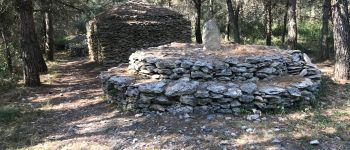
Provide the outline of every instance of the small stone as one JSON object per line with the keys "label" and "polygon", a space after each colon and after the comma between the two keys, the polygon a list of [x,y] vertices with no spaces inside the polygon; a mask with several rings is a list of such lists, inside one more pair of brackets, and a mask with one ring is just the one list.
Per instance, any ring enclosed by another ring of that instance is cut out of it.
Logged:
{"label": "small stone", "polygon": [[317,140],[313,140],[311,141],[310,142],[311,145],[317,145],[321,143]]}
{"label": "small stone", "polygon": [[238,58],[233,57],[229,57],[225,59],[225,62],[229,64],[234,65],[238,64],[239,62]]}
{"label": "small stone", "polygon": [[199,82],[195,81],[176,81],[168,85],[165,90],[165,95],[170,96],[177,96],[182,95],[191,94],[195,92],[199,84]]}
{"label": "small stone", "polygon": [[183,116],[183,118],[188,119],[186,118],[190,118],[190,115],[187,113],[186,112]]}
{"label": "small stone", "polygon": [[157,104],[152,104],[150,107],[151,110],[154,110],[164,112],[165,110],[166,109],[162,106]]}
{"label": "small stone", "polygon": [[228,91],[223,94],[226,96],[232,98],[236,98],[241,96],[242,95],[242,91],[240,89],[236,88],[229,88],[226,90]]}
{"label": "small stone", "polygon": [[260,73],[270,74],[272,74],[277,70],[275,68],[265,68],[258,71]]}
{"label": "small stone", "polygon": [[213,83],[207,87],[207,90],[215,93],[222,93],[226,91],[227,89],[223,84],[217,83]]}
{"label": "small stone", "polygon": [[250,83],[245,83],[240,86],[241,90],[246,93],[250,94],[254,92],[257,88],[257,85],[254,83],[248,82]]}
{"label": "small stone", "polygon": [[307,69],[303,69],[300,73],[299,75],[302,76],[304,76],[308,74],[308,73]]}
{"label": "small stone", "polygon": [[287,90],[289,94],[293,96],[300,97],[302,95],[299,89],[297,88],[288,88]]}
{"label": "small stone", "polygon": [[137,113],[139,114],[135,114],[135,118],[138,118],[143,116],[143,113]]}
{"label": "small stone", "polygon": [[236,101],[231,102],[231,106],[232,108],[236,107],[241,106],[241,103],[239,101],[235,100]]}
{"label": "small stone", "polygon": [[214,120],[216,118],[215,114],[211,114],[207,115],[207,120]]}
{"label": "small stone", "polygon": [[253,128],[248,128],[244,130],[249,133],[254,133],[255,131],[255,129]]}
{"label": "small stone", "polygon": [[254,96],[250,95],[242,95],[240,99],[239,99],[241,102],[248,103],[253,101],[254,100]]}
{"label": "small stone", "polygon": [[147,83],[139,85],[138,89],[139,89],[140,92],[149,93],[156,93],[154,94],[162,93],[164,90],[164,86],[165,88],[166,83],[162,82],[150,82],[152,83]]}
{"label": "small stone", "polygon": [[263,86],[265,87],[260,87],[260,88],[259,92],[260,91],[267,94],[272,95],[274,95],[282,93],[286,91],[285,89],[279,87],[273,86]]}
{"label": "small stone", "polygon": [[187,105],[193,106],[197,105],[195,104],[196,98],[194,96],[190,95],[184,95],[180,97],[180,102]]}
{"label": "small stone", "polygon": [[303,52],[303,57],[304,61],[308,64],[312,64],[310,57],[308,57],[308,55],[304,53]]}
{"label": "small stone", "polygon": [[281,143],[281,140],[280,140],[276,138],[274,138],[271,143],[275,144],[280,143]]}
{"label": "small stone", "polygon": [[252,114],[254,115],[249,115],[247,116],[247,120],[252,121],[259,119],[260,115],[256,114]]}
{"label": "small stone", "polygon": [[195,96],[199,98],[207,98],[211,95],[209,95],[209,91],[203,90],[198,90],[197,92],[196,90]]}

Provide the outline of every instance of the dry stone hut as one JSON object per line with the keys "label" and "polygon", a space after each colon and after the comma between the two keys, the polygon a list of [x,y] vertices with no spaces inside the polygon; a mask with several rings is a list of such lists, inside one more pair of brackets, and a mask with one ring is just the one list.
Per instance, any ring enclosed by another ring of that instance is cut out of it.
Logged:
{"label": "dry stone hut", "polygon": [[87,34],[90,58],[95,61],[103,63],[106,66],[112,66],[124,62],[128,62],[128,58],[136,49],[159,46],[173,42],[191,42],[191,23],[179,13],[168,9],[148,4],[140,3],[133,3],[129,2],[116,6],[109,10],[97,16],[87,24]]}

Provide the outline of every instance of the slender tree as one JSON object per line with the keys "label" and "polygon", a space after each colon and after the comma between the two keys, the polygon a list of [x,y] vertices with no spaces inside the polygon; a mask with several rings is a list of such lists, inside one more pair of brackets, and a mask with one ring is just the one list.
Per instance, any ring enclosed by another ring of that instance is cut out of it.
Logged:
{"label": "slender tree", "polygon": [[323,0],[323,8],[322,25],[321,34],[321,38],[320,43],[321,41],[321,47],[320,58],[323,60],[328,59],[330,54],[329,49],[328,41],[329,27],[329,19],[331,12],[331,1],[329,0]]}
{"label": "slender tree", "polygon": [[[21,39],[20,39],[22,55],[23,62],[24,76],[25,85],[28,86],[38,86],[40,85],[40,81],[39,74],[41,72],[43,68],[42,64],[43,59],[42,54],[41,55],[39,44],[36,35],[34,22],[33,15],[33,5],[31,0],[16,0],[16,5],[20,20],[20,23]],[[45,64],[46,70],[47,68],[45,62],[43,62]]]}
{"label": "slender tree", "polygon": [[234,25],[234,12],[232,4],[232,1],[230,0],[226,0],[228,14],[227,21],[228,19],[227,28],[227,40],[231,39],[230,38],[230,31]]}
{"label": "slender tree", "polygon": [[4,27],[1,31],[1,33],[4,45],[4,55],[6,60],[7,68],[7,69],[11,74],[13,70],[12,63],[12,56],[11,54],[9,44],[10,46],[9,39],[10,35],[11,37],[11,33],[7,30],[9,29]]}
{"label": "slender tree", "polygon": [[272,45],[272,24],[273,20],[272,15],[272,7],[271,0],[266,0],[265,5],[265,19],[266,41],[266,45]]}
{"label": "slender tree", "polygon": [[202,42],[201,24],[201,12],[202,2],[205,0],[193,0],[194,5],[196,10],[195,25],[195,31],[196,43],[201,44]]}
{"label": "slender tree", "polygon": [[[286,11],[286,12],[283,19],[283,27],[281,39],[282,44],[286,43],[285,42],[285,37],[287,32],[287,28],[288,16],[288,11]],[[288,6],[289,2],[288,0],[286,3],[286,10],[288,10]]]}
{"label": "slender tree", "polygon": [[44,4],[45,28],[45,38],[46,36],[45,43],[45,49],[47,56],[47,60],[53,61],[54,59],[54,35],[53,26],[52,3],[53,5],[52,0],[44,0]]}
{"label": "slender tree", "polygon": [[297,30],[296,13],[296,0],[288,0],[288,49],[296,49],[297,41]]}
{"label": "slender tree", "polygon": [[240,33],[239,24],[240,10],[242,6],[242,4],[241,0],[235,0],[236,4],[235,6],[236,6],[235,8],[233,21],[234,25],[233,27],[234,37],[234,41],[235,43],[239,43],[241,42],[240,39]]}
{"label": "slender tree", "polygon": [[348,1],[346,0],[332,0],[332,10],[333,24],[333,28],[334,48],[336,53],[335,57],[334,78],[338,80],[348,80],[350,76],[349,77],[350,59],[350,46],[349,31]]}

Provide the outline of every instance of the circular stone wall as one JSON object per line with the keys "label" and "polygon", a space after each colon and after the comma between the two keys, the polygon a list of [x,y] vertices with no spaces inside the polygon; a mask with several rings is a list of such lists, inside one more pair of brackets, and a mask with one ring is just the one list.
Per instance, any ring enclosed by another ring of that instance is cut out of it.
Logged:
{"label": "circular stone wall", "polygon": [[203,112],[235,113],[240,111],[241,108],[249,108],[268,109],[280,107],[289,107],[299,102],[303,102],[307,103],[314,99],[320,85],[321,73],[317,67],[311,63],[309,58],[304,54],[297,50],[282,50],[274,47],[256,46],[224,45],[220,51],[204,51],[201,47],[193,45],[176,43],[172,44],[156,47],[138,51],[132,54],[129,59],[129,64],[121,65],[101,74],[105,95],[108,101],[116,103],[121,110],[141,110],[146,111],[150,110],[167,111],[174,113],[184,112],[189,113],[194,111]]}

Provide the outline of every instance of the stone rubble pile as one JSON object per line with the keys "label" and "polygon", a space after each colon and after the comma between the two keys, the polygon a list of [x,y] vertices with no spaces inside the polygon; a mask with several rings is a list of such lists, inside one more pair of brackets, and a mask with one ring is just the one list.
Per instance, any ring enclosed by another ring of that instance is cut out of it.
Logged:
{"label": "stone rubble pile", "polygon": [[[172,49],[173,55],[165,58],[160,56],[151,55],[147,55],[147,52],[153,52],[158,50],[151,48],[148,50],[134,52],[130,58],[130,64],[112,68],[108,71],[101,74],[104,92],[107,100],[117,104],[120,110],[136,111],[134,110],[148,111],[152,110],[159,111],[167,111],[175,114],[179,113],[206,112],[229,113],[237,113],[241,111],[241,108],[257,108],[261,110],[283,107],[290,107],[299,102],[307,103],[315,99],[315,93],[319,90],[321,79],[321,73],[314,64],[305,61],[306,55],[298,51],[288,51],[284,56],[254,56],[241,58],[232,56],[228,57],[188,57]],[[165,50],[161,48],[163,52],[170,54]]]}
{"label": "stone rubble pile", "polygon": [[127,63],[130,55],[137,49],[162,45],[174,42],[191,42],[191,23],[179,13],[168,9],[148,4],[129,2],[114,7],[111,9],[97,16],[87,24],[87,33],[89,48],[90,59],[101,63],[107,66],[114,66],[120,63]]}

